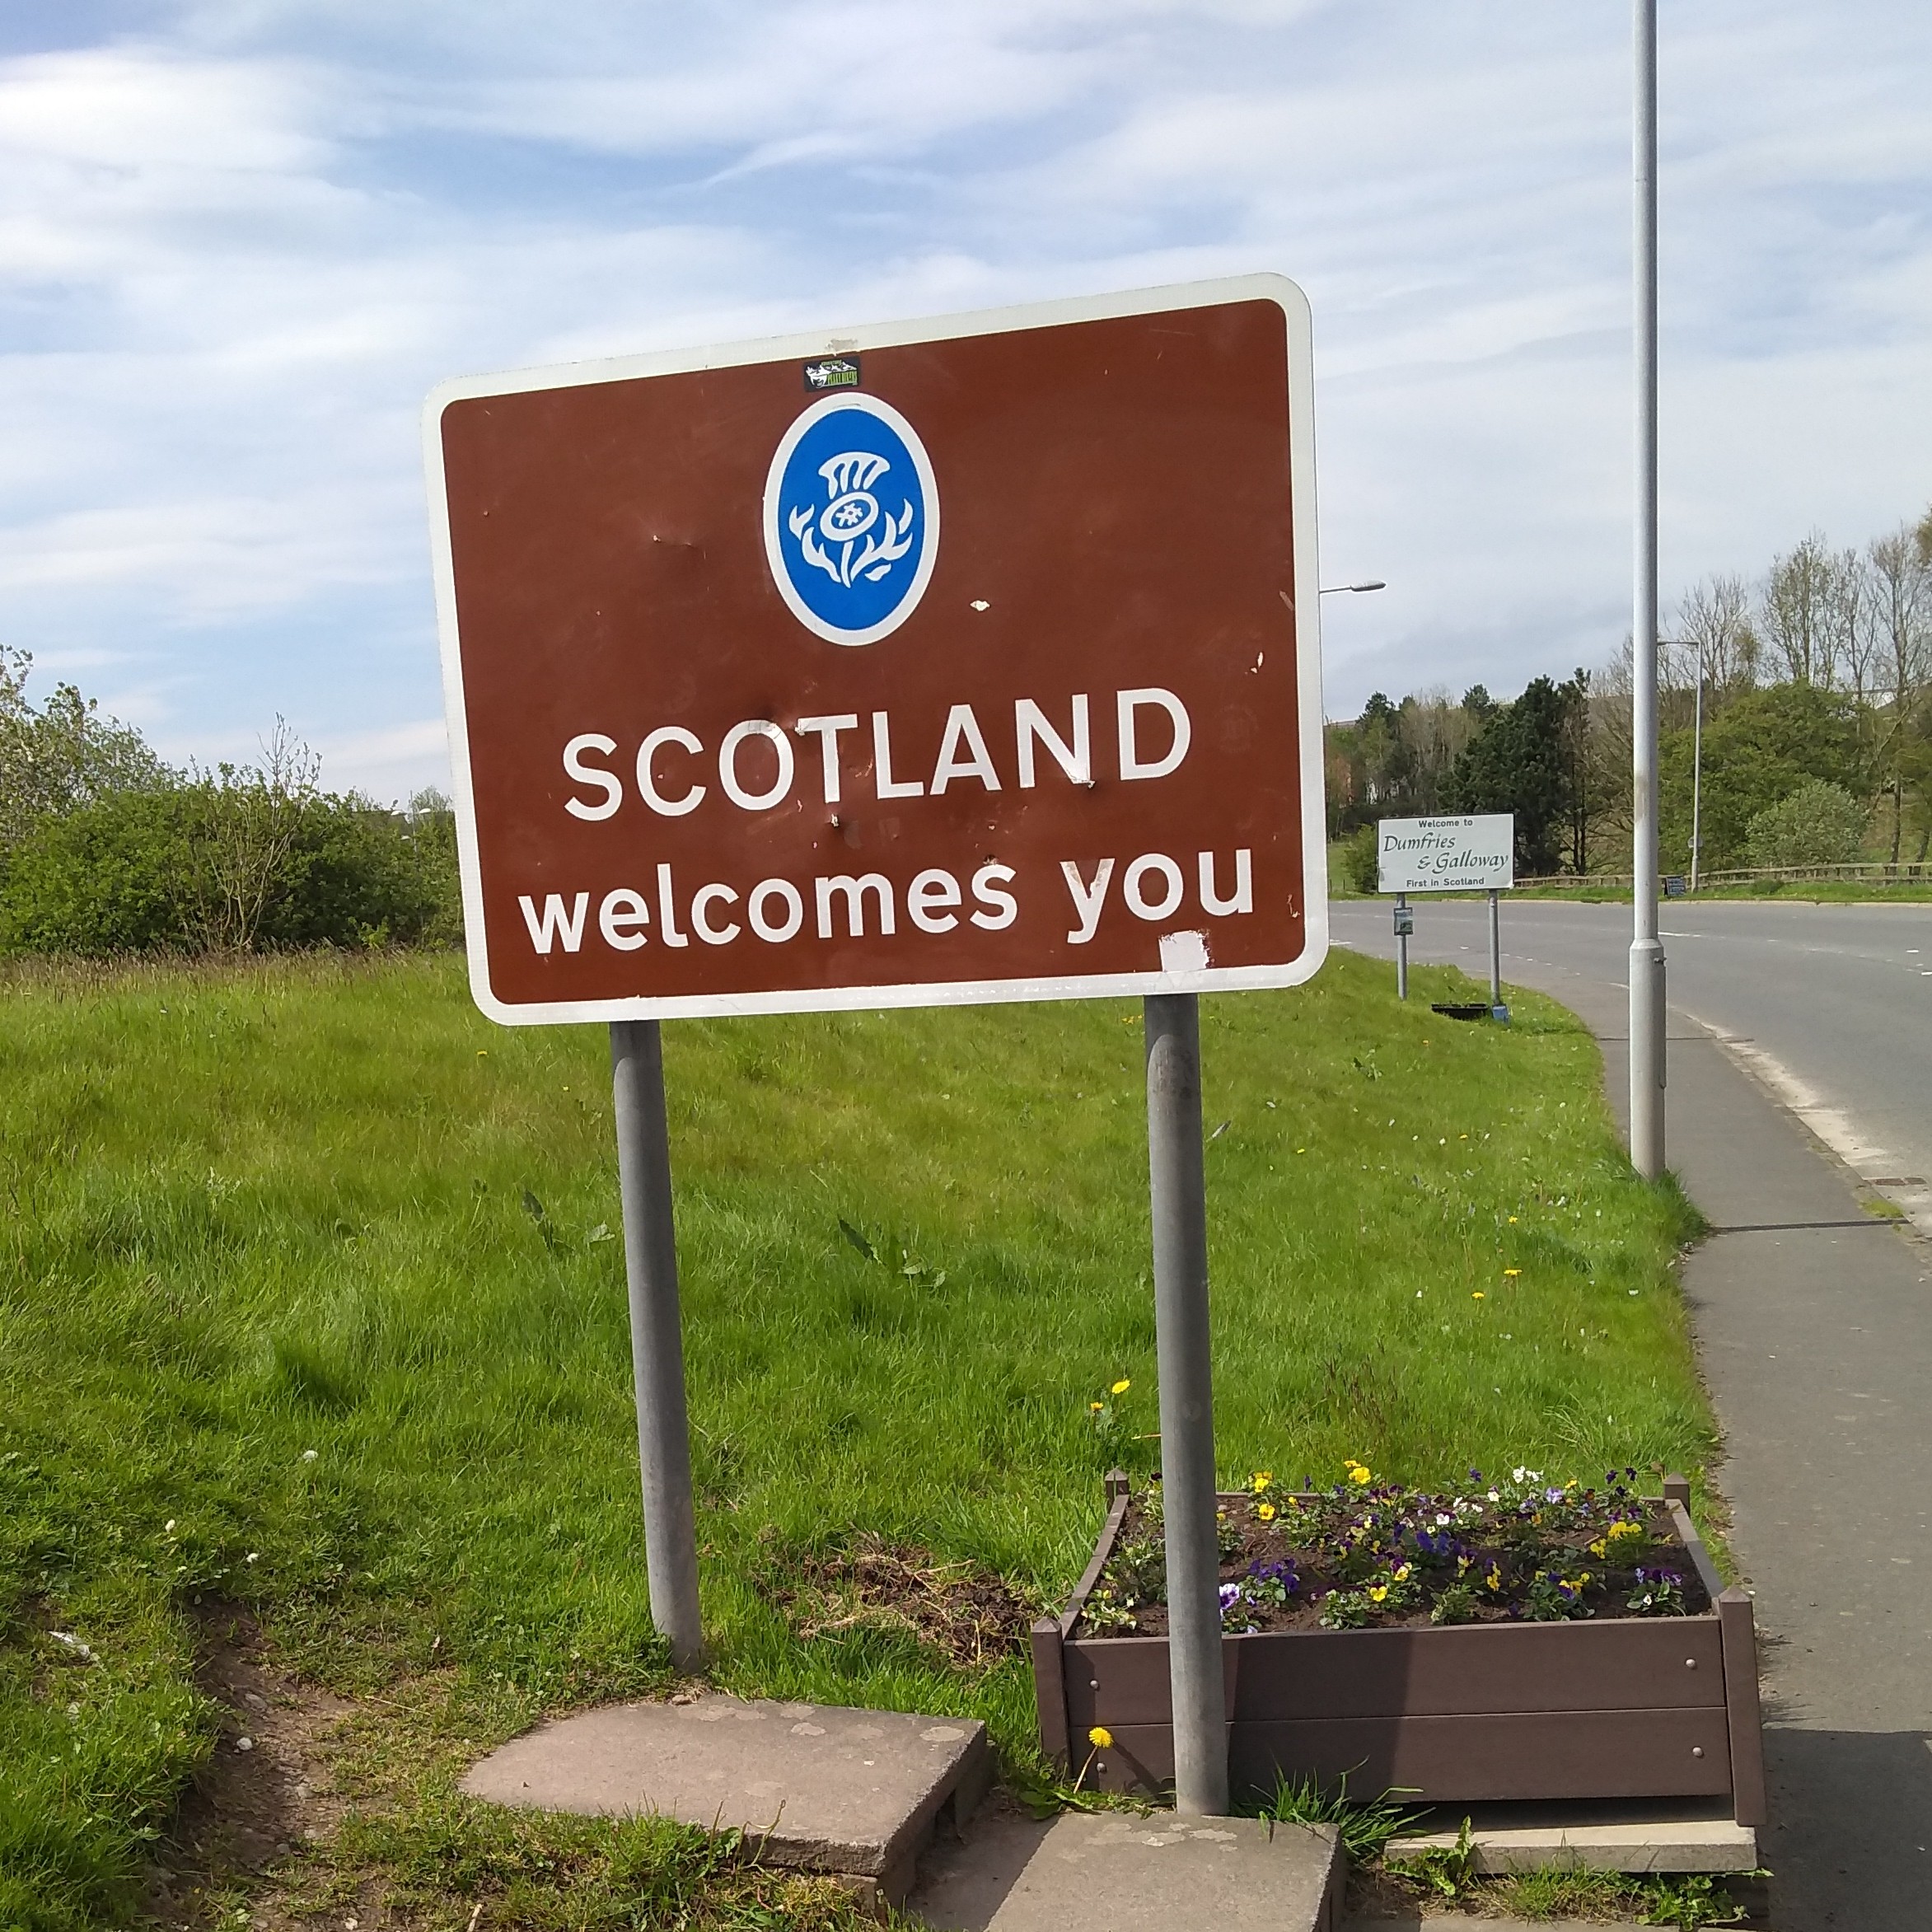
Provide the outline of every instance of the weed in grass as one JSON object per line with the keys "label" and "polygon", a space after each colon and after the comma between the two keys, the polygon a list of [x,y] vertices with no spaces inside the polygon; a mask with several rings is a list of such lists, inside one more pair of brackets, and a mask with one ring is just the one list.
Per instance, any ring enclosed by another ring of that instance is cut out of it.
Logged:
{"label": "weed in grass", "polygon": [[1296,1780],[1279,1780],[1274,1796],[1265,1802],[1257,1814],[1275,1822],[1336,1826],[1343,1850],[1351,1863],[1362,1865],[1382,1857],[1391,1839],[1411,1822],[1412,1814],[1399,1802],[1404,1793],[1387,1789],[1374,1800],[1350,1799],[1345,1772],[1331,1789],[1311,1775]]}
{"label": "weed in grass", "polygon": [[[113,1915],[217,1732],[219,1714],[194,1686],[199,1612],[218,1598],[259,1620],[282,1663],[381,1714],[390,1761],[416,1748],[391,1706],[428,1672],[461,1687],[473,1752],[550,1710],[662,1689],[671,1672],[647,1613],[606,1045],[596,1028],[494,1029],[469,1006],[459,961],[325,957],[224,965],[0,969],[0,1897],[34,1932],[63,1932]],[[686,1022],[666,1036],[706,1622],[721,1685],[742,1692],[983,1717],[1011,1767],[1032,1762],[1035,1713],[1024,1657],[964,1668],[913,1632],[861,1629],[807,1640],[760,1583],[764,1533],[802,1550],[858,1532],[1054,1601],[1091,1551],[1114,1445],[1090,1420],[1095,1392],[1125,1379],[1155,1424],[1141,1071],[1125,1002],[1060,1005]],[[1418,1003],[1398,1008],[1379,966],[1340,952],[1307,989],[1203,1002],[1208,1119],[1231,1125],[1209,1148],[1220,1449],[1226,1467],[1320,1468],[1358,1453],[1415,1483],[1526,1454],[1563,1476],[1628,1460],[1696,1469],[1711,1436],[1668,1263],[1689,1225],[1677,1197],[1633,1180],[1602,1102],[1595,1046],[1561,1010],[1526,995],[1515,1027],[1441,1031],[1422,1008],[1467,984],[1443,969],[1417,969]],[[406,1821],[430,1801],[405,1778],[378,1799]],[[88,1644],[93,1664],[61,1661],[50,1628]]]}
{"label": "weed in grass", "polygon": [[1734,1906],[1722,1881],[1702,1874],[1649,1880],[1645,1886],[1645,1924],[1677,1928],[1678,1932],[1699,1932],[1701,1927],[1735,1923],[1746,1916]]}
{"label": "weed in grass", "polygon": [[1462,1819],[1455,1843],[1388,1857],[1386,1861],[1388,1869],[1428,1895],[1448,1901],[1466,1897],[1476,1879],[1476,1858],[1470,1819]]}
{"label": "weed in grass", "polygon": [[1487,1888],[1489,1901],[1517,1916],[1531,1920],[1605,1917],[1621,1912],[1632,1903],[1632,1882],[1622,1874],[1549,1865],[1530,1872],[1499,1875]]}

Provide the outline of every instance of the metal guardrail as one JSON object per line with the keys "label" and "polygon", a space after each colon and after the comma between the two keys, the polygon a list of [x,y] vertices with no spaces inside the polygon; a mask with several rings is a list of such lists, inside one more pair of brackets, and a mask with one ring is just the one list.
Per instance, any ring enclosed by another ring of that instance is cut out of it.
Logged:
{"label": "metal guardrail", "polygon": [[[1932,862],[1871,862],[1793,867],[1736,868],[1705,872],[1699,876],[1699,887],[1765,882],[1775,882],[1836,879],[1878,883],[1902,882],[1932,882]],[[1518,888],[1544,886],[1630,888],[1634,885],[1633,875],[1593,872],[1518,877],[1514,882]]]}

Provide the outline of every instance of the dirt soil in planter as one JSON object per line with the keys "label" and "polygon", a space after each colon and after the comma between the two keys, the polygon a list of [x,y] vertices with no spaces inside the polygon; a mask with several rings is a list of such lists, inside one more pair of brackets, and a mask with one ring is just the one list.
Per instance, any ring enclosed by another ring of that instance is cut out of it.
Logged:
{"label": "dirt soil in planter", "polygon": [[905,1630],[943,1653],[957,1667],[984,1668],[1026,1648],[1039,1607],[1021,1597],[998,1573],[968,1562],[943,1562],[922,1547],[890,1544],[872,1535],[861,1535],[844,1546],[792,1555],[779,1568],[765,1589],[804,1641],[861,1628]]}
{"label": "dirt soil in planter", "polygon": [[[1472,1532],[1462,1539],[1470,1568],[1460,1572],[1454,1559],[1439,1565],[1425,1562],[1408,1548],[1396,1552],[1410,1563],[1416,1599],[1403,1607],[1372,1607],[1358,1628],[1418,1628],[1430,1626],[1434,1602],[1446,1588],[1459,1582],[1476,1586],[1467,1614],[1444,1621],[1483,1623],[1687,1615],[1706,1612],[1711,1604],[1691,1559],[1661,1505],[1644,1510],[1648,1537],[1640,1556],[1621,1561],[1595,1556],[1586,1546],[1597,1532],[1589,1530],[1546,1536],[1532,1560],[1519,1544]],[[1222,1559],[1222,1583],[1245,1584],[1260,1570],[1289,1563],[1298,1587],[1279,1605],[1245,1599],[1225,1624],[1230,1634],[1320,1629],[1330,1593],[1359,1588],[1361,1582],[1340,1575],[1331,1552],[1296,1542],[1281,1523],[1256,1521],[1251,1498],[1223,1508],[1223,1551],[1236,1534],[1239,1546]],[[1088,1600],[1125,1602],[1132,1606],[1133,1622],[1102,1626],[1083,1614],[1073,1635],[1083,1640],[1167,1634],[1166,1603],[1136,1598],[1132,1578],[1146,1562],[1137,1552],[1161,1543],[1162,1530],[1137,1497],[1130,1505],[1111,1560]],[[1568,1578],[1587,1571],[1591,1580],[1566,1619],[1530,1615],[1528,1588],[1538,1572],[1554,1569]],[[1681,1579],[1682,1607],[1663,1611],[1632,1608],[1639,1569],[1670,1571]],[[1494,1565],[1500,1577],[1499,1588],[1479,1587]],[[1312,1498],[1317,1507],[1331,1506],[1332,1498]]]}

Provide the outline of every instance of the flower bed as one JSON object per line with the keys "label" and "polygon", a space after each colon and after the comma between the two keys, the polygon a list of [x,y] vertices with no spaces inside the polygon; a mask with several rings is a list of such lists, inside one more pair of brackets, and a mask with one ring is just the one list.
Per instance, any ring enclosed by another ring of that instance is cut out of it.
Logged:
{"label": "flower bed", "polygon": [[[1671,1477],[1662,1501],[1637,1497],[1629,1470],[1594,1490],[1549,1484],[1527,1469],[1450,1496],[1399,1490],[1354,1464],[1334,1490],[1282,1492],[1265,1472],[1222,1501],[1223,1607],[1233,1778],[1237,1786],[1271,1789],[1277,1776],[1350,1777],[1358,1793],[1401,1787],[1423,1803],[1502,1799],[1726,1797],[1740,1823],[1762,1822],[1763,1790],[1751,1599],[1719,1579],[1687,1515],[1688,1485]],[[1120,1476],[1109,1480],[1113,1504],[1092,1562],[1062,1616],[1035,1624],[1033,1645],[1043,1741],[1050,1752],[1104,1788],[1155,1790],[1172,1775],[1158,1491],[1133,1496]]]}

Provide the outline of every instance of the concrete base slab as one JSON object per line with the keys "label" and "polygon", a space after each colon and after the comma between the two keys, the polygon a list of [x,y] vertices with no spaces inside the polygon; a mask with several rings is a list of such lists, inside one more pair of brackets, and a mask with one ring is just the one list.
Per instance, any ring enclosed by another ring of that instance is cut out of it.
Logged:
{"label": "concrete base slab", "polygon": [[1069,1813],[1046,1823],[1004,1813],[985,1819],[965,1844],[935,1850],[907,1909],[936,1932],[1177,1932],[1178,1929],[1210,1926],[1225,1932],[1333,1932],[1345,1869],[1337,1834],[1331,1827],[1275,1825],[1244,1818],[1177,1818],[1172,1813]]}
{"label": "concrete base slab", "polygon": [[[1728,1820],[1681,1818],[1659,1821],[1555,1821],[1513,1827],[1471,1824],[1472,1869],[1481,1874],[1523,1873],[1553,1867],[1634,1874],[1742,1874],[1758,1869],[1756,1832]],[[1387,1855],[1393,1860],[1436,1849],[1453,1849],[1459,1839],[1456,1831],[1438,1831],[1423,1834],[1402,1834],[1390,1842]]]}
{"label": "concrete base slab", "polygon": [[480,1760],[461,1782],[466,1795],[517,1808],[595,1815],[661,1814],[706,1828],[736,1828],[755,1842],[765,1861],[863,1878],[867,1892],[895,1903],[909,1890],[917,1859],[943,1813],[963,1824],[989,1783],[990,1755],[979,1721],[705,1695],[668,1703],[634,1703],[594,1710],[539,1726]]}

